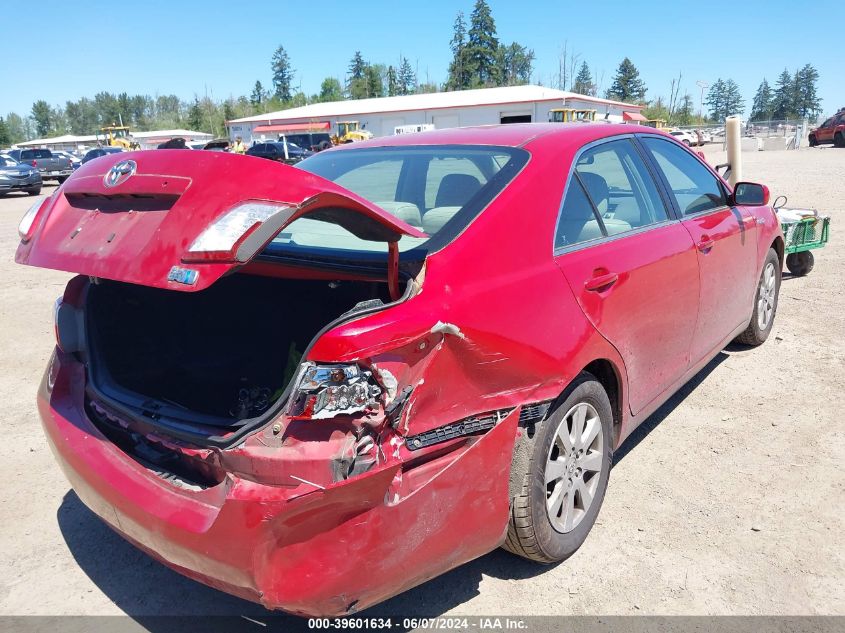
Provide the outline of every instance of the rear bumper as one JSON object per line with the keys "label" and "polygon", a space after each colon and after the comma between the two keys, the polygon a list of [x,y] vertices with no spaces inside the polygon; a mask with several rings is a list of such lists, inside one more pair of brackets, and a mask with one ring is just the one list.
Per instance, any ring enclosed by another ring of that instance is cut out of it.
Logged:
{"label": "rear bumper", "polygon": [[227,475],[221,484],[199,491],[184,490],[164,481],[109,442],[87,418],[84,408],[84,367],[57,350],[39,389],[38,408],[49,444],[76,493],[88,507],[124,537],[175,570],[211,586],[273,608],[305,615],[339,615],[356,611],[386,599],[497,547],[504,539],[508,513],[508,475],[516,430],[518,409],[468,447],[403,472],[400,462],[389,464],[320,490],[305,484],[294,487],[270,486]]}

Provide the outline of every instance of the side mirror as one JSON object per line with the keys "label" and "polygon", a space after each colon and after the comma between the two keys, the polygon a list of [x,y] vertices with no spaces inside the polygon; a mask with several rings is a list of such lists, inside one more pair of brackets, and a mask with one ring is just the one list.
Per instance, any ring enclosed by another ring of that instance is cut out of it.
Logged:
{"label": "side mirror", "polygon": [[764,206],[768,204],[770,196],[769,190],[765,185],[749,182],[738,182],[734,188],[733,198],[735,205],[746,206]]}

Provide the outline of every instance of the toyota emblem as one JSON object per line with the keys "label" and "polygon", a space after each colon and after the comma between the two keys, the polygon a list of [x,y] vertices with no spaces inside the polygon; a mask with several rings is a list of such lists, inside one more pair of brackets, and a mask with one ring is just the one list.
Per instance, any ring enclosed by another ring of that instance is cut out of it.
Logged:
{"label": "toyota emblem", "polygon": [[103,182],[106,187],[114,187],[128,180],[137,171],[137,164],[132,160],[123,160],[113,165],[104,177]]}

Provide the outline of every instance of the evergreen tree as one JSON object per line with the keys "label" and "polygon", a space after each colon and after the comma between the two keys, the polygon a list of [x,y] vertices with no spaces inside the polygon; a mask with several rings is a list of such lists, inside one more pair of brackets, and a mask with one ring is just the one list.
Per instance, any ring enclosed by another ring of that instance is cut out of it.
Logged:
{"label": "evergreen tree", "polygon": [[327,77],[322,82],[319,96],[319,100],[323,102],[339,101],[343,99],[343,91],[339,80],[333,77]]}
{"label": "evergreen tree", "polygon": [[720,78],[710,86],[704,102],[708,109],[710,118],[716,121],[722,121],[724,117],[725,107],[725,82]]}
{"label": "evergreen tree", "polygon": [[468,33],[467,58],[470,64],[471,80],[471,85],[477,87],[499,85],[499,74],[498,57],[499,43],[497,37],[495,23],[489,6],[485,0],[476,0],[470,20],[470,28]]}
{"label": "evergreen tree", "polygon": [[771,119],[772,115],[773,99],[773,93],[766,79],[764,78],[758,88],[753,100],[750,116],[750,121],[763,121]]}
{"label": "evergreen tree", "polygon": [[24,120],[21,116],[13,112],[7,115],[5,123],[11,139],[11,145],[22,141],[27,140],[26,127]]}
{"label": "evergreen tree", "polygon": [[365,72],[366,76],[366,94],[367,98],[384,97],[385,91],[383,76],[386,72],[385,68],[381,63],[376,65],[368,65]]}
{"label": "evergreen tree", "polygon": [[272,71],[272,80],[275,96],[285,103],[292,99],[291,86],[293,78],[294,70],[291,66],[288,55],[283,46],[280,45],[273,54],[271,67]]}
{"label": "evergreen tree", "polygon": [[695,119],[694,102],[692,96],[687,92],[682,99],[679,107],[674,117],[674,122],[683,126],[693,124]]}
{"label": "evergreen tree", "polygon": [[777,80],[772,101],[772,118],[778,120],[786,119],[795,115],[795,110],[793,101],[794,97],[794,90],[793,81],[791,76],[787,69],[784,69]]}
{"label": "evergreen tree", "polygon": [[579,71],[575,79],[573,90],[574,92],[585,95],[593,95],[595,92],[595,85],[593,82],[592,76],[587,63],[583,61]]}
{"label": "evergreen tree", "polygon": [[735,115],[740,115],[744,113],[745,107],[738,84],[733,79],[728,79],[725,83],[724,110],[725,117]]}
{"label": "evergreen tree", "polygon": [[237,116],[231,98],[223,103],[223,117],[224,123],[238,117]]}
{"label": "evergreen tree", "polygon": [[408,59],[403,56],[399,67],[398,78],[398,94],[403,95],[413,94],[416,90],[416,75]]}
{"label": "evergreen tree", "polygon": [[534,57],[534,51],[515,42],[507,46],[500,46],[497,57],[499,69],[498,74],[498,85],[512,86],[513,85],[520,85],[529,83],[533,65]]}
{"label": "evergreen tree", "polygon": [[250,101],[253,106],[257,109],[266,101],[267,95],[260,81],[258,79],[255,84],[252,92],[250,97]]}
{"label": "evergreen tree", "polygon": [[35,123],[36,132],[39,138],[47,136],[51,128],[50,117],[51,112],[50,107],[45,100],[38,100],[33,104],[31,113]]}
{"label": "evergreen tree", "polygon": [[453,57],[449,67],[446,85],[446,90],[460,90],[469,88],[471,84],[471,74],[472,66],[468,56],[466,25],[463,12],[459,10],[453,28],[453,36],[450,42],[450,47],[452,51]]}
{"label": "evergreen tree", "polygon": [[191,131],[201,131],[203,126],[203,118],[199,100],[196,96],[193,103],[190,107],[188,113],[188,126]]}
{"label": "evergreen tree", "polygon": [[11,135],[9,130],[3,117],[0,117],[0,147],[6,147],[12,144]]}
{"label": "evergreen tree", "polygon": [[804,118],[804,117],[815,118],[821,111],[821,100],[818,96],[817,89],[817,83],[819,76],[818,72],[811,64],[807,64],[796,72],[794,80],[793,101],[793,109],[798,116]]}
{"label": "evergreen tree", "polygon": [[396,70],[394,66],[390,65],[387,70],[386,76],[387,78],[387,96],[393,96],[399,94],[398,76]]}
{"label": "evergreen tree", "polygon": [[368,74],[367,69],[369,65],[363,58],[360,51],[356,51],[351,61],[348,69],[347,92],[350,98],[355,99],[361,99],[369,96]]}
{"label": "evergreen tree", "polygon": [[644,82],[640,79],[639,72],[630,59],[626,57],[620,64],[611,86],[606,93],[607,98],[614,99],[619,101],[635,103],[643,101],[647,90]]}

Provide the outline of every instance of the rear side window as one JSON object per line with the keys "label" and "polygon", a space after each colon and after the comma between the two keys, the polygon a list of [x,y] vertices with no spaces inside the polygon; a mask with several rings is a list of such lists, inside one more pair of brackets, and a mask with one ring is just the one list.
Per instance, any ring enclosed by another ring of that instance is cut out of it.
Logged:
{"label": "rear side window", "polygon": [[50,158],[52,155],[50,151],[45,149],[41,149],[37,150],[34,150],[35,154],[35,158]]}
{"label": "rear side window", "polygon": [[727,198],[724,189],[718,179],[693,155],[671,142],[662,139],[650,137],[641,137],[643,144],[651,153],[667,181],[674,198],[682,215],[692,215],[727,206]]}
{"label": "rear side window", "polygon": [[22,161],[27,160],[32,160],[32,159],[36,158],[36,151],[34,150],[23,150],[20,155],[20,158]]}
{"label": "rear side window", "polygon": [[569,184],[558,222],[555,238],[555,249],[595,239],[605,235],[599,219],[584,189],[578,176],[574,174]]}
{"label": "rear side window", "polygon": [[576,165],[576,171],[591,201],[601,217],[608,235],[618,234],[667,220],[667,212],[653,179],[634,144],[628,138],[600,144],[586,151],[580,156]]}

